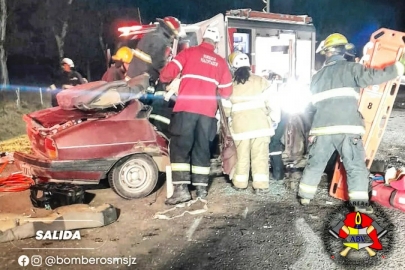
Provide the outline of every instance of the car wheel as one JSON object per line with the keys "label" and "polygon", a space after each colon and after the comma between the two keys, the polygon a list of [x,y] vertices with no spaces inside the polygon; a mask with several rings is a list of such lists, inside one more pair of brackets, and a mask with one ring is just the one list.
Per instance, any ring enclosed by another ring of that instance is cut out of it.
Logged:
{"label": "car wheel", "polygon": [[122,159],[117,162],[112,170],[109,174],[109,183],[111,188],[121,197],[128,200],[146,197],[153,191],[157,184],[158,180],[158,167],[152,158],[147,155],[140,154],[142,155],[133,155]]}

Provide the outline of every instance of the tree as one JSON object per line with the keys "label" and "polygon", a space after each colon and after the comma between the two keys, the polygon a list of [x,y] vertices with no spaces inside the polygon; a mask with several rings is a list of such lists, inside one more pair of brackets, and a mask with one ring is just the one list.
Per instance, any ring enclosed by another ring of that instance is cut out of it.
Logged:
{"label": "tree", "polygon": [[[59,22],[60,26],[58,30],[56,26],[52,26],[52,30],[54,34],[58,49],[59,57],[62,58],[64,57],[64,45],[69,23],[68,24],[69,12],[66,12],[65,17],[59,20]],[[67,10],[69,11],[71,4],[72,6],[73,0],[68,0],[67,3]],[[49,6],[49,0],[47,2]]]}
{"label": "tree", "polygon": [[1,11],[0,18],[0,82],[3,87],[9,84],[8,72],[7,65],[7,56],[5,48],[6,35],[7,17],[7,7],[6,0],[0,0],[0,13]]}
{"label": "tree", "polygon": [[51,41],[51,36],[55,41],[57,52],[59,58],[63,58],[65,53],[65,39],[68,32],[69,25],[71,16],[70,12],[73,4],[73,0],[61,0],[57,1],[47,0],[37,1],[36,7],[36,11],[34,15],[30,17],[30,23],[37,29],[35,30],[43,33],[43,39],[47,41]]}

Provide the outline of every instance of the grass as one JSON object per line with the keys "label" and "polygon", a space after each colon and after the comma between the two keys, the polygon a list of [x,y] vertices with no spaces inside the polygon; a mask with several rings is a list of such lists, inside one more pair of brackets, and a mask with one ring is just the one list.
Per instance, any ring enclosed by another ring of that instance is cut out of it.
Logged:
{"label": "grass", "polygon": [[17,106],[16,99],[16,93],[12,91],[2,91],[0,94],[0,152],[27,151],[30,149],[28,138],[26,135],[26,125],[22,118],[24,114],[43,109],[43,108],[50,107],[50,94],[43,91],[43,99],[44,105],[41,105],[40,96],[39,92],[21,92],[20,95],[21,100],[20,102],[20,106]]}

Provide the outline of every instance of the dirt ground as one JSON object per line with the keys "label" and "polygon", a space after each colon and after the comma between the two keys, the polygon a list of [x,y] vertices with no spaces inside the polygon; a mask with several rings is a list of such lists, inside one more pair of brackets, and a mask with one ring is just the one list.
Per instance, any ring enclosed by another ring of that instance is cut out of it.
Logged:
{"label": "dirt ground", "polygon": [[[311,206],[301,208],[296,199],[296,190],[273,185],[269,194],[257,196],[249,189],[241,192],[235,191],[225,177],[214,177],[209,191],[207,212],[195,215],[188,214],[170,220],[154,219],[155,213],[171,208],[164,205],[166,186],[162,186],[158,191],[143,199],[135,200],[123,200],[103,183],[97,186],[86,186],[90,205],[96,206],[105,203],[109,203],[120,210],[118,221],[105,227],[81,230],[81,240],[60,241],[28,239],[4,243],[0,243],[0,269],[21,269],[18,263],[19,256],[26,255],[31,258],[34,254],[42,256],[42,269],[121,269],[276,269],[405,269],[405,263],[401,261],[405,254],[400,244],[405,241],[405,213],[392,209],[383,209],[395,225],[395,244],[392,253],[377,261],[378,265],[372,266],[344,267],[336,263],[325,251],[325,245],[322,237],[325,223],[332,210],[342,203],[328,196],[328,185],[323,181],[319,187],[317,196]],[[404,145],[405,110],[395,109],[390,119],[377,158],[396,157],[405,161]],[[28,191],[16,193],[0,193],[0,213],[13,213],[37,216],[46,216],[50,211],[32,208]],[[135,258],[136,265],[105,264],[101,261],[96,265],[78,264],[46,266],[45,262],[50,256],[68,259],[87,257],[107,258],[116,257]],[[10,164],[0,177],[3,177],[16,170]],[[181,213],[185,209],[178,209],[169,213],[173,216]],[[291,175],[291,179],[299,180],[300,172]],[[203,207],[202,202],[192,208]],[[39,269],[28,265],[25,269]]]}

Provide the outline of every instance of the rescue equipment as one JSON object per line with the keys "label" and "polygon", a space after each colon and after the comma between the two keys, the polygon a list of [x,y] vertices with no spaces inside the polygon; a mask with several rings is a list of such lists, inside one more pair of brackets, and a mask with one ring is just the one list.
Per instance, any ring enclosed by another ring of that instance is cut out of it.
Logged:
{"label": "rescue equipment", "polygon": [[[220,149],[223,173],[229,175],[230,180],[232,180],[236,168],[235,167],[238,161],[237,156],[236,146],[231,134],[230,128],[222,102],[218,102],[218,109],[220,116],[220,123],[221,121],[220,130]],[[216,95],[219,97],[219,94]]]}
{"label": "rescue equipment", "polygon": [[[365,133],[363,136],[366,158],[366,166],[370,169],[381,141],[400,85],[400,76],[396,79],[379,85],[370,86],[361,90],[359,104],[359,112],[363,115],[365,126]],[[364,55],[362,61],[366,67],[378,68],[380,69],[392,64],[401,58],[405,45],[405,33],[391,30],[386,28],[382,28],[372,34],[370,41],[364,48]],[[346,173],[339,156],[335,169],[331,185],[329,195],[340,200],[348,201],[349,199],[347,188]]]}
{"label": "rescue equipment", "polygon": [[383,206],[390,208],[395,208],[405,212],[405,191],[403,190],[397,190],[394,188],[390,186],[385,185],[384,181],[375,181],[372,185],[372,194],[371,201],[376,202],[382,205]]}
{"label": "rescue equipment", "polygon": [[[17,192],[24,191],[30,188],[31,185],[35,184],[33,180],[33,179],[30,178],[21,173],[14,173],[4,178],[0,178],[0,192]],[[2,173],[7,165],[11,161],[9,157],[5,155],[1,155],[0,165],[3,161],[4,162],[0,167],[0,174]]]}
{"label": "rescue equipment", "polygon": [[[30,196],[31,201],[34,207],[39,208],[54,209],[58,207],[63,206],[75,204],[82,204],[84,201],[84,195],[85,193],[83,187],[64,183],[60,184],[54,183],[44,183],[31,186],[30,191],[31,191]],[[37,196],[42,192],[42,197]]]}

